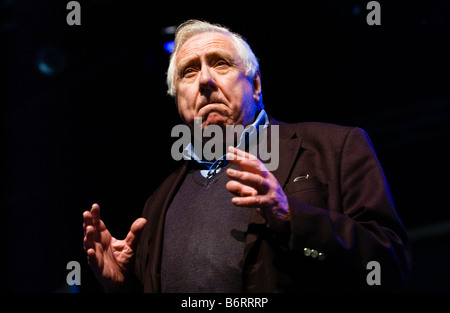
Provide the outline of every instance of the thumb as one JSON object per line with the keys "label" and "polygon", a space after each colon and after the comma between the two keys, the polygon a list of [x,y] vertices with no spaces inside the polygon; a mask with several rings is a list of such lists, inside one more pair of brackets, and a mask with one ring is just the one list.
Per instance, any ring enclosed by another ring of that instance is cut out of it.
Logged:
{"label": "thumb", "polygon": [[148,221],[144,218],[138,218],[131,226],[130,230],[125,239],[125,243],[134,251],[136,247],[143,229],[147,222]]}

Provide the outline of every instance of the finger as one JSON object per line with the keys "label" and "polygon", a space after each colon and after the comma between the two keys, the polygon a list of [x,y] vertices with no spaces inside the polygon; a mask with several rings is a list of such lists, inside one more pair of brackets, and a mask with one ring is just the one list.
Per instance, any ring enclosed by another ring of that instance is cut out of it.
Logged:
{"label": "finger", "polygon": [[[266,194],[270,188],[270,186],[268,182],[265,178],[260,175],[245,171],[240,171],[229,168],[226,172],[231,179],[253,188],[257,190],[258,193],[262,194]],[[246,194],[249,195],[255,195],[253,194]]]}
{"label": "finger", "polygon": [[92,215],[93,223],[94,225],[98,225],[100,222],[100,208],[98,204],[96,203],[95,202],[92,206],[90,211]]}
{"label": "finger", "polygon": [[86,211],[84,212],[83,213],[83,232],[85,236],[86,234],[86,227],[93,224],[92,219],[92,213],[91,215],[90,211]]}
{"label": "finger", "polygon": [[228,159],[231,161],[256,161],[258,160],[257,157],[252,154],[231,146],[228,147],[227,157],[227,161]]}
{"label": "finger", "polygon": [[232,180],[226,184],[226,189],[232,193],[237,196],[253,196],[258,194],[257,190],[249,186],[243,184],[239,182]]}
{"label": "finger", "polygon": [[93,225],[93,221],[91,212],[90,211],[86,211],[84,212],[83,213],[83,218],[84,224],[83,226],[85,227],[89,225]]}
{"label": "finger", "polygon": [[106,226],[100,218],[100,208],[98,204],[96,203],[94,203],[90,211],[92,218],[92,225],[97,228],[98,231],[102,231],[107,230],[106,227]]}
{"label": "finger", "polygon": [[87,255],[88,263],[95,269],[99,268],[98,267],[98,261],[97,259],[95,250],[92,248],[91,248],[87,250]]}
{"label": "finger", "polygon": [[243,207],[260,208],[264,206],[267,206],[269,203],[266,198],[267,197],[257,195],[256,196],[240,197],[233,197],[232,199],[232,203],[237,206]]}
{"label": "finger", "polygon": [[87,254],[88,263],[95,269],[98,268],[99,262],[98,258],[97,257],[97,252],[95,244],[95,240],[97,233],[97,232],[96,228],[92,225],[88,225],[86,228],[86,234],[84,240],[84,248]]}
{"label": "finger", "polygon": [[260,176],[264,177],[267,175],[261,170],[262,168],[262,164],[259,160],[255,160],[241,159],[242,160],[236,159],[229,159],[232,158],[229,153],[227,153],[226,158],[230,163],[242,169],[243,170],[256,174],[260,175]]}
{"label": "finger", "polygon": [[90,249],[94,249],[95,251],[95,233],[96,231],[94,227],[95,226],[89,225],[86,228],[86,234],[84,238],[84,248],[86,251]]}
{"label": "finger", "polygon": [[235,155],[236,158],[242,160],[242,159],[253,160],[257,160],[257,157],[254,155],[250,153],[232,146],[229,146],[227,151]]}
{"label": "finger", "polygon": [[131,226],[130,230],[125,239],[125,243],[130,246],[130,247],[133,251],[135,250],[141,234],[143,229],[148,221],[144,218],[138,218]]}
{"label": "finger", "polygon": [[258,174],[264,177],[267,177],[267,170],[264,164],[253,155],[249,153],[230,146],[228,152],[226,156],[227,161],[243,169],[243,170]]}

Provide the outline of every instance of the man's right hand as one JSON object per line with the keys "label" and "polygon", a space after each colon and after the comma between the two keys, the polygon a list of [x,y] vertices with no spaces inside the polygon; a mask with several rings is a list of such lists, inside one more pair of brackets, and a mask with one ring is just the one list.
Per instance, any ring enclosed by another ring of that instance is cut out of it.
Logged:
{"label": "man's right hand", "polygon": [[132,225],[129,232],[124,240],[118,240],[112,236],[100,218],[100,209],[98,204],[93,204],[91,210],[83,212],[84,225],[83,223],[84,235],[84,248],[87,253],[88,261],[96,276],[107,292],[114,292],[121,291],[129,273],[132,268],[132,263],[139,237],[147,221],[145,218],[138,218]]}

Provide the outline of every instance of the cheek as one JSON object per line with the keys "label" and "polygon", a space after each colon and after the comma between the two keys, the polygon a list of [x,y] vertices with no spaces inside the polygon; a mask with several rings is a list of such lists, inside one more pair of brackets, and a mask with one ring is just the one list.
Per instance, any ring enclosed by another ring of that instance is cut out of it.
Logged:
{"label": "cheek", "polygon": [[179,108],[179,110],[181,109],[185,110],[191,108],[195,106],[195,94],[188,88],[179,88],[177,92],[177,104]]}
{"label": "cheek", "polygon": [[246,78],[238,84],[232,88],[233,92],[233,103],[238,107],[234,108],[242,112],[245,114],[253,111],[254,104],[253,99],[253,91],[252,86]]}
{"label": "cheek", "polygon": [[218,81],[218,86],[227,98],[233,102],[233,104],[239,103],[240,101],[238,100],[242,99],[242,97],[245,92],[245,86],[243,81],[242,81],[237,77],[231,77],[233,78],[224,79],[220,81]]}
{"label": "cheek", "polygon": [[177,109],[180,116],[184,121],[188,124],[193,121],[194,115],[193,108],[193,104],[194,102],[184,95],[177,95],[176,100]]}

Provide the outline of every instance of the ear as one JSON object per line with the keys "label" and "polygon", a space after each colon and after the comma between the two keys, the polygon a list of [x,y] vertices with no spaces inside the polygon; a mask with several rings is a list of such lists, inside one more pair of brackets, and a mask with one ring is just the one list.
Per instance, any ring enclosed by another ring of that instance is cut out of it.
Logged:
{"label": "ear", "polygon": [[253,89],[253,97],[255,102],[258,103],[259,103],[261,99],[261,94],[262,90],[261,81],[260,72],[261,71],[257,70],[254,76],[252,81]]}

